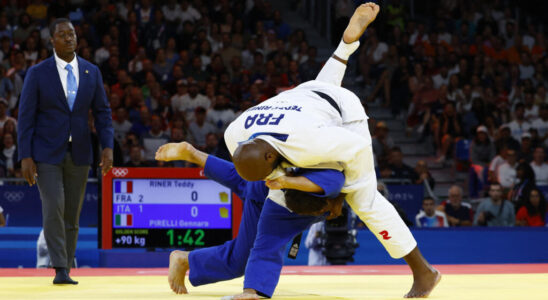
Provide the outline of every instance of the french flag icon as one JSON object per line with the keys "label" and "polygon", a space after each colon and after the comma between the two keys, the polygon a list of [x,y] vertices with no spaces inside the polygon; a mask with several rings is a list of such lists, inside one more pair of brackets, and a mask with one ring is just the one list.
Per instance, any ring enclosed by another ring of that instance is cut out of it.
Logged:
{"label": "french flag icon", "polygon": [[116,181],[115,184],[115,193],[132,193],[133,191],[133,182],[131,181]]}

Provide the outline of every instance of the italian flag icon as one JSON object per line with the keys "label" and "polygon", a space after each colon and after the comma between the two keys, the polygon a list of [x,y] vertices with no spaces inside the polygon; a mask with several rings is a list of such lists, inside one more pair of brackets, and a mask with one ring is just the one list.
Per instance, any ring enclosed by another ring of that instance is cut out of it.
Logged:
{"label": "italian flag icon", "polygon": [[116,214],[115,217],[115,225],[118,226],[133,226],[133,215],[131,214]]}

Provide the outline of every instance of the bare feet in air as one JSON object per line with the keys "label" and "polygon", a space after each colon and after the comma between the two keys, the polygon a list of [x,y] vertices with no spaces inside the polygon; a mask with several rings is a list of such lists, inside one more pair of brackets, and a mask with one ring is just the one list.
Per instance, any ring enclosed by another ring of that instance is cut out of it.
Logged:
{"label": "bare feet in air", "polygon": [[348,25],[344,32],[343,37],[343,41],[348,44],[352,43],[360,38],[369,24],[374,20],[379,12],[379,7],[376,3],[367,2],[369,3],[362,4],[356,9],[353,15],[350,20]]}
{"label": "bare feet in air", "polygon": [[429,272],[425,272],[419,276],[414,277],[414,281],[411,290],[403,298],[427,298],[432,291],[440,281],[442,276],[440,272],[433,267]]}
{"label": "bare feet in air", "polygon": [[168,281],[172,290],[178,294],[186,294],[188,293],[184,283],[185,277],[187,272],[189,268],[189,264],[188,259],[189,252],[176,250],[171,252],[170,257],[169,266]]}
{"label": "bare feet in air", "polygon": [[192,145],[186,142],[182,142],[180,143],[169,143],[162,146],[158,149],[155,155],[155,159],[161,161],[184,160],[189,160],[190,156],[195,149]]}

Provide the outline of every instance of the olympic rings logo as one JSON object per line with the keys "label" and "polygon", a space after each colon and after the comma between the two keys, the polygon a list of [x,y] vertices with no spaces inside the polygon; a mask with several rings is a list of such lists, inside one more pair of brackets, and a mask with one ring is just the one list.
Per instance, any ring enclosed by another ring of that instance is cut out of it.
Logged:
{"label": "olympic rings logo", "polygon": [[128,173],[128,169],[124,168],[114,168],[113,167],[112,172],[115,177],[125,177]]}
{"label": "olympic rings logo", "polygon": [[20,202],[24,197],[24,192],[20,191],[5,191],[3,195],[5,199],[9,201],[10,202]]}

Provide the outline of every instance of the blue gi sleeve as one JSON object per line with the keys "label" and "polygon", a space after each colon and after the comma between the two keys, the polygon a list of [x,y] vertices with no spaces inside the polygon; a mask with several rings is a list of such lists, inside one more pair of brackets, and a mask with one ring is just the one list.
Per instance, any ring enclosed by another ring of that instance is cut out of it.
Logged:
{"label": "blue gi sleeve", "polygon": [[204,174],[208,177],[225,186],[229,188],[241,198],[243,199],[246,198],[246,188],[248,182],[241,178],[234,167],[233,163],[223,160],[212,155],[208,155],[204,169]]}
{"label": "blue gi sleeve", "polygon": [[310,193],[313,195],[319,197],[335,198],[340,192],[343,186],[345,181],[345,177],[343,173],[339,171],[330,169],[300,169],[296,175],[303,176],[316,184],[322,188],[324,192],[322,194],[318,194]]}

